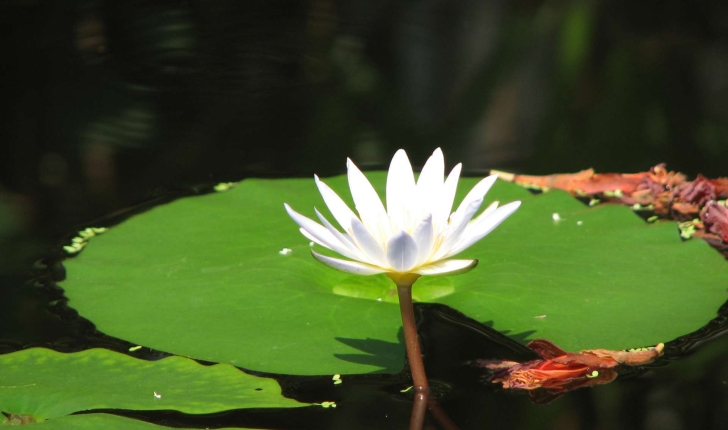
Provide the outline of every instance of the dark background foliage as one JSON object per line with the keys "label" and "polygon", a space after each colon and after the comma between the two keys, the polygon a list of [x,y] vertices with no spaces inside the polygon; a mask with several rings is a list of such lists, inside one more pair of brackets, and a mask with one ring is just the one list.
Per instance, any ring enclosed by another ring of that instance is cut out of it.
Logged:
{"label": "dark background foliage", "polygon": [[49,1],[17,0],[2,3],[3,100],[7,105],[2,138],[5,144],[0,173],[5,211],[22,213],[18,226],[55,234],[75,224],[138,201],[156,188],[264,176],[342,173],[347,155],[366,167],[383,167],[395,149],[405,147],[417,165],[436,147],[443,146],[450,165],[461,159],[470,173],[492,167],[536,174],[575,171],[592,166],[599,171],[640,172],[659,162],[689,174],[722,175],[728,158],[728,7],[724,2],[528,1],[299,1]]}

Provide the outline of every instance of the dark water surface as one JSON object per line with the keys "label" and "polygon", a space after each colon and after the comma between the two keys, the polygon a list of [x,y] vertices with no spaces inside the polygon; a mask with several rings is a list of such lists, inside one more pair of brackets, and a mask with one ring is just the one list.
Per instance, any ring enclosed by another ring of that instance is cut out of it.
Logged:
{"label": "dark water surface", "polygon": [[[125,352],[130,345],[99,333],[69,307],[55,282],[63,277],[60,245],[71,233],[103,219],[120,220],[137,210],[208,189],[211,184],[248,178],[343,174],[347,156],[366,169],[383,168],[397,148],[406,149],[416,167],[438,146],[444,149],[448,169],[460,160],[472,176],[493,168],[535,174],[576,171],[593,166],[598,171],[640,172],[660,162],[689,175],[725,176],[728,157],[728,5],[725,1],[683,2],[467,0],[450,2],[374,0],[332,2],[324,0],[61,1],[15,0],[0,2],[2,101],[6,106],[0,134],[0,354],[38,345],[68,352],[97,346]],[[726,317],[716,309],[716,319],[699,332],[668,343],[665,358],[644,372],[625,374],[612,384],[571,392],[547,406],[533,406],[526,396],[505,394],[487,386],[467,361],[495,353],[497,335],[438,306],[418,306],[428,366],[444,411],[462,428],[645,429],[728,429],[728,339],[723,333]],[[330,376],[319,378],[278,377],[286,393],[303,401],[337,400],[337,409],[235,411],[204,418],[161,412],[137,415],[152,422],[203,427],[242,425],[276,428],[404,428],[411,403],[401,391],[407,375],[361,375],[331,394]],[[165,353],[145,350],[148,359],[162,358]]]}

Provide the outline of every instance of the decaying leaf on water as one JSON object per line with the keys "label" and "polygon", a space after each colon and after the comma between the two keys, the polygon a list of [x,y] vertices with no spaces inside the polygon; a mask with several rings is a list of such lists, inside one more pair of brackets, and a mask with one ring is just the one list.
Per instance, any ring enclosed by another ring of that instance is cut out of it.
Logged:
{"label": "decaying leaf on water", "polygon": [[477,360],[476,364],[489,370],[488,380],[493,383],[500,383],[504,389],[528,390],[533,403],[542,404],[549,403],[567,392],[580,388],[603,384],[613,381],[617,376],[616,367],[621,366],[638,366],[651,363],[662,354],[665,345],[661,343],[654,347],[625,350],[612,350],[600,349],[584,350],[577,353],[566,352],[546,339],[536,339],[525,345],[538,354],[541,358],[521,363],[507,360]]}
{"label": "decaying leaf on water", "polygon": [[709,179],[699,174],[693,181],[688,181],[684,174],[667,170],[664,164],[659,164],[648,171],[630,174],[610,173],[595,173],[592,168],[577,173],[540,176],[517,175],[498,171],[500,178],[528,188],[544,191],[553,188],[564,190],[577,197],[588,198],[593,202],[618,203],[628,205],[639,211],[648,211],[655,214],[655,218],[669,219],[690,224],[694,231],[689,236],[702,238],[728,258],[728,210],[725,203],[728,198],[728,178]]}

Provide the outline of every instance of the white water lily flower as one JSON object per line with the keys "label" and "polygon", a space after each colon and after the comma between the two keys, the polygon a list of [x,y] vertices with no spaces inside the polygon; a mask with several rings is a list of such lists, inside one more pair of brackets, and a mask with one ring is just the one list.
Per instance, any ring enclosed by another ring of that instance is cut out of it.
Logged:
{"label": "white water lily flower", "polygon": [[371,275],[382,273],[397,276],[408,274],[419,275],[440,275],[466,272],[477,265],[477,260],[448,259],[464,250],[488,234],[520,206],[519,200],[499,207],[496,201],[473,219],[483,202],[484,196],[497,179],[497,175],[488,176],[479,182],[466,196],[455,212],[451,211],[462,166],[457,164],[445,179],[443,152],[438,148],[428,160],[416,183],[411,165],[404,150],[398,150],[391,161],[386,184],[386,209],[371,184],[351,160],[347,160],[349,186],[359,217],[355,214],[335,192],[315,176],[315,182],[328,208],[345,233],[340,232],[315,208],[320,224],[294,211],[288,204],[284,204],[286,211],[299,226],[302,234],[310,240],[350,259],[346,260],[327,256],[311,251],[316,259],[333,268],[352,274]]}

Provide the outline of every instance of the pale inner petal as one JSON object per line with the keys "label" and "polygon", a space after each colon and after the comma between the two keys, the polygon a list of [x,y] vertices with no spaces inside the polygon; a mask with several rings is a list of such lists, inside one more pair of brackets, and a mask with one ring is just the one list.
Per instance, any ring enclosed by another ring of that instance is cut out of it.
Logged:
{"label": "pale inner petal", "polygon": [[417,245],[412,237],[403,230],[390,239],[387,248],[387,259],[391,268],[397,272],[406,272],[414,267],[417,259]]}
{"label": "pale inner petal", "polygon": [[432,253],[434,240],[435,238],[433,228],[432,219],[433,219],[432,215],[428,215],[425,219],[421,221],[419,225],[416,227],[412,236],[417,246],[417,256],[415,266],[419,266],[426,262]]}

